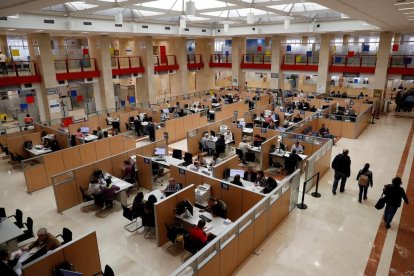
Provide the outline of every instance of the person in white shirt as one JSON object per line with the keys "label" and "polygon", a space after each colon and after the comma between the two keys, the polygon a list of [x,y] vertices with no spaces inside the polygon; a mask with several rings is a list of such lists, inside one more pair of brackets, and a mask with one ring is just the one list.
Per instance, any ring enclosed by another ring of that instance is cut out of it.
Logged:
{"label": "person in white shirt", "polygon": [[201,146],[202,144],[203,151],[208,151],[208,147],[207,142],[209,138],[209,134],[210,133],[206,132],[201,140]]}
{"label": "person in white shirt", "polygon": [[291,151],[295,150],[297,154],[303,154],[304,150],[302,146],[300,145],[298,141],[297,140],[293,146],[292,145]]}
{"label": "person in white shirt", "polygon": [[233,140],[233,135],[230,130],[231,129],[226,129],[228,130],[224,133],[224,137],[226,142],[232,140]]}
{"label": "person in white shirt", "polygon": [[187,169],[193,171],[198,172],[198,170],[200,166],[199,162],[198,161],[194,161],[194,163],[189,165],[188,167],[187,165]]}
{"label": "person in white shirt", "polygon": [[162,122],[166,121],[169,117],[168,113],[164,113],[161,109],[161,122]]}
{"label": "person in white shirt", "polygon": [[249,146],[247,142],[247,138],[245,137],[244,136],[241,142],[240,141],[238,148],[244,153],[242,154],[246,154],[248,152]]}
{"label": "person in white shirt", "polygon": [[97,194],[101,194],[100,183],[98,179],[93,179],[89,185],[87,192],[88,195],[92,197]]}
{"label": "person in white shirt", "polygon": [[0,70],[1,70],[3,74],[7,74],[6,60],[7,58],[5,54],[4,55],[0,49]]}

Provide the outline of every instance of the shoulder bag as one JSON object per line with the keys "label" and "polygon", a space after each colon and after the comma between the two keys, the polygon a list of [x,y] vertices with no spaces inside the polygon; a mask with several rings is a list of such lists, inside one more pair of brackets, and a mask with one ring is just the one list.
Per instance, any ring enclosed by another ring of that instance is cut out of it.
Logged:
{"label": "shoulder bag", "polygon": [[375,205],[375,208],[379,210],[383,209],[385,206],[386,200],[386,198],[383,192],[381,195],[381,196]]}

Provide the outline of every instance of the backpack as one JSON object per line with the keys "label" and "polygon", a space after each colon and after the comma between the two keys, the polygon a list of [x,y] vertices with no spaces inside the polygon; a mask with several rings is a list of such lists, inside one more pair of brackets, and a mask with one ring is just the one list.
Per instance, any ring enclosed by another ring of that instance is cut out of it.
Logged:
{"label": "backpack", "polygon": [[358,180],[358,185],[365,186],[367,186],[369,183],[369,177],[365,174],[361,174]]}

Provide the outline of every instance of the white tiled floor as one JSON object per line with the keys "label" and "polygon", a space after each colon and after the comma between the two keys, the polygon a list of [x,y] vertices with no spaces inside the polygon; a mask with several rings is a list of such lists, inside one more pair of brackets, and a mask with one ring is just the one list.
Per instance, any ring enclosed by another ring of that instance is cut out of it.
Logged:
{"label": "white tiled floor", "polygon": [[[382,186],[390,181],[397,169],[412,120],[384,117],[362,134],[358,140],[341,139],[333,151],[334,156],[345,147],[349,148],[352,161],[352,176],[348,181],[345,193],[334,196],[330,191],[332,183],[332,171],[328,172],[321,180],[320,190],[323,198],[316,199],[306,195],[307,210],[295,209],[276,231],[263,243],[237,273],[239,275],[362,275],[382,214],[373,207],[381,192]],[[12,171],[6,160],[0,160],[0,205],[5,207],[8,215],[12,214],[17,207],[24,212],[24,220],[28,216],[33,218],[35,231],[40,227],[45,226],[54,234],[60,233],[65,226],[72,230],[75,237],[91,230],[97,231],[102,266],[108,264],[114,268],[116,275],[167,275],[182,263],[182,256],[172,256],[165,248],[157,248],[155,240],[144,239],[142,231],[131,234],[122,228],[129,222],[122,215],[121,211],[112,214],[104,219],[96,217],[93,213],[82,213],[79,205],[58,215],[56,211],[53,191],[51,187],[36,192],[31,195],[27,194],[23,174],[19,171]],[[368,201],[358,205],[357,198],[357,186],[354,179],[357,172],[365,162],[371,162],[374,175],[374,188],[369,190]],[[392,252],[385,250],[378,275],[384,275],[387,260]],[[414,152],[410,151],[407,166],[411,166]],[[389,231],[396,232],[397,219]],[[406,172],[403,179],[406,184],[408,177]],[[388,240],[392,238],[390,233]]]}

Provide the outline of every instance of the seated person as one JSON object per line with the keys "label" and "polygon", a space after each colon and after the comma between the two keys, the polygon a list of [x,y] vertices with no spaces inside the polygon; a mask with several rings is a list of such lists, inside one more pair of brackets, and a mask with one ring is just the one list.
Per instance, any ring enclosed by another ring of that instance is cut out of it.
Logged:
{"label": "seated person", "polygon": [[54,250],[54,249],[58,248],[61,244],[59,240],[53,235],[50,233],[48,233],[46,228],[40,228],[37,233],[37,240],[28,246],[21,249],[25,251],[30,250],[36,247],[45,245],[46,251]]}
{"label": "seated person", "polygon": [[111,208],[113,207],[113,201],[115,198],[115,196],[116,192],[120,190],[120,187],[111,183],[113,182],[109,179],[106,180],[106,185],[102,187],[102,192],[105,203],[105,208],[108,203],[110,209]]}
{"label": "seated person", "polygon": [[227,207],[225,203],[221,200],[218,200],[218,199],[214,197],[210,197],[208,201],[208,206],[206,209],[202,210],[200,210],[201,212],[206,211],[211,212],[213,216],[213,217],[217,217],[217,216],[222,218],[227,219]]}
{"label": "seated person", "polygon": [[263,139],[260,135],[256,134],[253,139],[253,146],[257,147],[261,147],[260,146],[263,141]]}
{"label": "seated person", "polygon": [[175,178],[171,178],[170,177],[169,182],[166,188],[167,189],[162,190],[163,193],[168,197],[168,196],[173,194],[181,190],[181,185],[177,183],[176,182]]}
{"label": "seated person", "polygon": [[274,122],[281,120],[280,119],[279,114],[277,113],[273,113],[271,117]]}
{"label": "seated person", "polygon": [[349,107],[348,111],[347,109],[347,114],[350,116],[355,116],[356,114],[352,107]]}
{"label": "seated person", "polygon": [[100,184],[106,184],[105,181],[103,171],[98,169],[99,170],[95,170],[92,174],[90,178],[91,183],[95,178]]}
{"label": "seated person", "polygon": [[155,226],[155,222],[154,205],[157,201],[156,197],[154,195],[150,195],[145,203],[144,207],[144,211],[142,219],[143,223],[143,225],[150,226]]}
{"label": "seated person", "polygon": [[296,170],[297,166],[297,162],[302,160],[302,159],[297,153],[296,155],[296,150],[293,149],[289,155],[290,156],[285,159],[285,169],[287,170],[287,174],[289,175],[293,173]]}
{"label": "seated person", "polygon": [[293,117],[293,122],[295,122],[296,123],[301,121],[302,119],[300,115],[301,114],[296,114],[294,118]]}
{"label": "seated person", "polygon": [[225,141],[228,141],[233,140],[233,135],[229,128],[228,128],[226,132],[224,133],[224,137]]}
{"label": "seated person", "polygon": [[26,114],[26,117],[24,119],[24,124],[27,126],[32,125],[34,120],[29,114]]}
{"label": "seated person", "polygon": [[363,91],[362,93],[361,91],[357,98],[359,99],[363,99],[364,97]]}
{"label": "seated person", "polygon": [[51,143],[50,139],[45,137],[43,140],[42,144],[44,148],[49,148],[51,147]]}
{"label": "seated person", "polygon": [[74,135],[78,138],[84,138],[84,134],[82,133],[80,128],[78,128],[76,134]]}
{"label": "seated person", "polygon": [[113,120],[108,112],[107,115],[106,119],[107,125],[111,125],[112,124],[112,120]]}
{"label": "seated person", "polygon": [[102,139],[104,136],[103,132],[101,128],[101,127],[98,126],[97,128],[97,132],[96,137],[97,135],[98,139]]}
{"label": "seated person", "polygon": [[342,93],[342,98],[347,98],[348,96],[346,91]]}
{"label": "seated person", "polygon": [[144,204],[145,206],[144,196],[143,192],[138,192],[135,197],[133,201],[133,203],[130,209],[134,215],[134,217],[140,217],[143,215],[144,211]]}
{"label": "seated person", "polygon": [[310,106],[311,105],[307,102],[303,101],[303,110],[309,110]]}
{"label": "seated person", "polygon": [[333,141],[334,146],[335,144],[335,136],[331,134],[330,135],[329,129],[325,127],[325,124],[322,124],[321,128],[319,130],[319,134],[324,138],[331,138]]}
{"label": "seated person", "polygon": [[268,124],[267,129],[271,129],[275,130],[276,128],[275,123],[272,121],[270,121],[269,126]]}
{"label": "seated person", "polygon": [[18,275],[13,268],[17,263],[18,259],[16,257],[14,260],[10,260],[11,256],[10,257],[10,253],[7,248],[2,248],[0,251],[0,275],[5,276],[16,276]]}
{"label": "seated person", "polygon": [[193,171],[198,172],[200,165],[198,161],[194,161],[192,165],[191,163],[188,167],[187,165],[187,169]]}
{"label": "seated person", "polygon": [[231,183],[236,185],[244,187],[243,186],[243,185],[241,181],[241,176],[238,174],[237,173],[234,177],[233,181],[231,181]]}
{"label": "seated person", "polygon": [[87,191],[87,195],[92,198],[94,198],[95,195],[101,194],[101,189],[100,185],[99,180],[95,178],[89,184],[88,190]]}
{"label": "seated person", "polygon": [[266,181],[265,187],[262,192],[265,193],[265,194],[270,192],[277,187],[278,184],[277,183],[275,179],[271,177],[268,177]]}
{"label": "seated person", "polygon": [[210,164],[210,166],[214,166],[222,162],[222,160],[223,159],[219,158],[219,154],[215,153],[217,154],[214,154],[212,161]]}
{"label": "seated person", "polygon": [[162,109],[161,111],[161,115],[160,113],[161,117],[161,122],[163,122],[167,120],[168,120],[169,116],[168,117],[168,113],[164,113]]}
{"label": "seated person", "polygon": [[197,226],[193,227],[189,232],[190,236],[194,241],[199,241],[202,246],[206,244],[208,240],[209,234],[205,234],[204,230],[206,223],[205,221],[201,219],[201,220],[198,221]]}
{"label": "seated person", "polygon": [[207,143],[210,136],[208,132],[206,132],[201,140],[202,150],[204,151],[208,151],[208,145]]}
{"label": "seated person", "polygon": [[133,184],[136,182],[135,179],[135,174],[134,176],[135,171],[133,166],[130,162],[129,160],[124,160],[123,163],[124,165],[122,179],[132,184]]}
{"label": "seated person", "polygon": [[238,149],[239,149],[244,153],[242,154],[246,154],[248,152],[249,146],[247,142],[247,138],[245,135],[242,139],[242,140],[239,144]]}
{"label": "seated person", "polygon": [[254,182],[256,181],[257,175],[254,171],[253,173],[252,167],[249,166],[247,169],[247,171],[245,171],[243,179],[247,181]]}
{"label": "seated person", "polygon": [[294,145],[293,145],[291,149],[292,151],[295,150],[297,154],[303,154],[304,150],[302,146],[299,143],[299,141],[296,141]]}
{"label": "seated person", "polygon": [[265,176],[263,171],[258,171],[257,174],[256,181],[253,183],[258,186],[264,187],[266,186],[266,182],[267,180]]}
{"label": "seated person", "polygon": [[199,162],[200,166],[205,166],[207,165],[206,161],[202,155],[201,154],[200,152],[196,157],[196,158],[195,160]]}
{"label": "seated person", "polygon": [[309,111],[314,112],[318,111],[317,110],[317,109],[314,104],[309,110]]}

